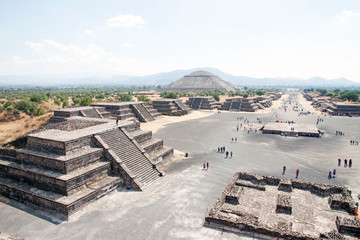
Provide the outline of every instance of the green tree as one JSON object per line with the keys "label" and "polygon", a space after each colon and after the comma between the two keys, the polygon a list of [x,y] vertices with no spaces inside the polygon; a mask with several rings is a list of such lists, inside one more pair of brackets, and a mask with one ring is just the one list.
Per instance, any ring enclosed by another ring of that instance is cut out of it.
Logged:
{"label": "green tree", "polygon": [[127,94],[121,94],[120,96],[120,100],[123,101],[131,101],[132,98],[131,95]]}
{"label": "green tree", "polygon": [[34,115],[36,114],[36,110],[37,104],[28,100],[21,100],[15,105],[15,109],[20,110],[18,111],[23,111],[25,113],[29,115]]}
{"label": "green tree", "polygon": [[346,100],[355,102],[358,101],[359,97],[359,96],[356,92],[352,91],[346,91],[341,95],[341,99],[344,100]]}
{"label": "green tree", "polygon": [[66,98],[63,102],[62,107],[65,108],[69,107],[70,105],[67,99]]}
{"label": "green tree", "polygon": [[89,106],[91,103],[91,98],[89,97],[84,97],[86,98],[82,98],[80,101],[80,106]]}
{"label": "green tree", "polygon": [[137,96],[137,98],[138,102],[139,101],[147,102],[151,99],[147,98],[148,97],[144,95],[141,95]]}
{"label": "green tree", "polygon": [[6,102],[5,103],[3,106],[5,109],[14,104],[14,102],[10,100]]}
{"label": "green tree", "polygon": [[37,108],[36,110],[36,114],[34,115],[38,115],[38,116],[46,114],[46,111],[45,110],[41,108]]}
{"label": "green tree", "polygon": [[245,98],[247,98],[249,95],[246,93],[244,93],[243,96]]}
{"label": "green tree", "polygon": [[54,100],[54,104],[60,106],[61,105],[61,101],[59,99],[55,98]]}

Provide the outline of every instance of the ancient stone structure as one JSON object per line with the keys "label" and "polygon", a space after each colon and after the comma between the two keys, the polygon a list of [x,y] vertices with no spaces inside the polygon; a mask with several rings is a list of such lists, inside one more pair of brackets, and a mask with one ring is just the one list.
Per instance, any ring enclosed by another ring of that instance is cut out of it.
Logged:
{"label": "ancient stone structure", "polygon": [[212,110],[219,107],[219,105],[218,105],[213,97],[190,97],[189,100],[186,101],[186,105],[195,110],[197,109],[201,109]]}
{"label": "ancient stone structure", "polygon": [[327,113],[334,116],[360,116],[360,104],[358,103],[332,103],[326,110]]}
{"label": "ancient stone structure", "polygon": [[260,128],[261,129],[263,134],[276,134],[284,136],[292,136],[296,137],[300,136],[311,137],[320,137],[320,132],[318,128],[316,126],[312,125],[302,124],[298,123],[278,122],[269,122],[264,125],[264,127]]}
{"label": "ancient stone structure", "polygon": [[237,87],[231,83],[223,80],[216,76],[208,72],[204,71],[197,71],[185,76],[161,89],[163,91],[176,91],[180,92],[187,91],[193,92],[212,91],[219,90],[223,92],[236,91]]}
{"label": "ancient stone structure", "polygon": [[350,236],[359,237],[360,225],[359,219],[354,217],[354,213],[356,206],[347,188],[338,186],[323,184],[312,183],[298,180],[288,180],[275,177],[238,172],[234,176],[205,218],[205,226],[212,227],[237,233],[245,234],[254,237],[266,239],[346,239],[345,236]]}
{"label": "ancient stone structure", "polygon": [[189,113],[191,111],[190,110],[187,106],[183,104],[181,100],[177,99],[162,99],[160,100],[154,100],[153,103],[153,108],[157,110],[160,114],[174,116],[181,116]]}
{"label": "ancient stone structure", "polygon": [[219,110],[238,111],[254,112],[258,110],[259,108],[259,107],[254,99],[242,98],[229,98],[231,99],[226,99],[226,100],[221,106],[219,109]]}
{"label": "ancient stone structure", "polygon": [[166,158],[170,157],[173,153],[173,148],[163,146],[163,141],[159,139],[153,139],[151,131],[140,130],[140,123],[132,121],[119,121],[117,126],[114,120],[110,121],[105,119],[88,118],[78,116],[68,118],[64,121],[49,124],[36,130],[24,137],[27,146],[11,150],[0,149],[0,193],[13,199],[51,210],[66,216],[70,215],[86,204],[104,195],[120,186],[130,186],[134,189],[142,190],[165,175],[157,169],[156,164]]}
{"label": "ancient stone structure", "polygon": [[113,119],[117,118],[120,120],[133,119],[137,118],[142,122],[147,122],[152,121],[159,117],[160,115],[150,104],[142,102],[110,102],[108,103],[95,103],[90,106],[92,107],[79,107],[62,109],[54,111],[54,116],[50,120],[50,122],[55,122],[64,121],[70,117],[78,116],[90,118]]}

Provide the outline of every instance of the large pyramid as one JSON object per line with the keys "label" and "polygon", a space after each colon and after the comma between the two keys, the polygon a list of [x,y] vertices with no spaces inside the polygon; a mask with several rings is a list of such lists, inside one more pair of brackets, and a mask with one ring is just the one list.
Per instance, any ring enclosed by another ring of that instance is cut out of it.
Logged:
{"label": "large pyramid", "polygon": [[197,71],[187,75],[186,75],[178,80],[166,86],[161,90],[168,91],[180,91],[178,92],[187,91],[193,91],[197,92],[204,91],[210,91],[219,90],[224,92],[235,91],[237,90],[237,87],[231,83],[227,82],[212,74],[206,71]]}

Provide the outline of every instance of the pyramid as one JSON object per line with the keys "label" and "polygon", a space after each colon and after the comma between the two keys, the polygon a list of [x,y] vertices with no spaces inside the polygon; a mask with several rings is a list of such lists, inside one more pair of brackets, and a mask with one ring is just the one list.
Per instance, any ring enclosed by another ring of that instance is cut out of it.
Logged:
{"label": "pyramid", "polygon": [[195,91],[195,92],[219,90],[224,92],[235,91],[237,90],[237,87],[231,83],[225,81],[221,79],[217,76],[213,74],[206,71],[197,71],[187,75],[186,75],[178,80],[168,85],[161,90],[166,91],[176,91],[180,92],[187,91]]}

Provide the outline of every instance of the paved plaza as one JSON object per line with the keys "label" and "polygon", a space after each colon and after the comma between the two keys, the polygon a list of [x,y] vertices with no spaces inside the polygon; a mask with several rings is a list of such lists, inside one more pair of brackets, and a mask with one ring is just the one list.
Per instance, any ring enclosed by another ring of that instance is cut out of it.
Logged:
{"label": "paved plaza", "polygon": [[[350,145],[350,140],[359,140],[360,135],[359,118],[321,116],[324,120],[315,126],[325,133],[321,138],[301,137],[287,137],[236,130],[237,124],[243,124],[245,120],[237,120],[238,117],[242,117],[255,124],[259,117],[263,123],[277,121],[294,121],[299,123],[315,125],[319,115],[302,115],[290,110],[284,112],[280,107],[271,112],[260,113],[207,112],[207,117],[168,124],[154,133],[154,137],[162,139],[169,145],[180,151],[190,153],[188,158],[179,159],[165,167],[166,176],[142,192],[121,189],[90,204],[70,218],[68,222],[58,221],[55,216],[48,216],[41,212],[4,197],[0,196],[0,232],[7,232],[26,239],[249,239],[253,238],[203,227],[205,217],[235,173],[239,171],[295,179],[295,170],[299,168],[299,180],[346,186],[353,188],[354,196],[360,193],[359,158],[360,146]],[[337,165],[337,158],[354,160],[352,168]],[[225,154],[217,152],[217,148],[224,146],[233,153],[233,158],[225,158]],[[328,179],[328,172],[336,168],[336,178]],[[203,162],[209,162],[209,170],[203,170]],[[346,136],[335,136],[336,130],[344,132]],[[284,164],[286,168],[285,176],[281,174]],[[236,137],[238,142],[232,144],[231,140]]]}

